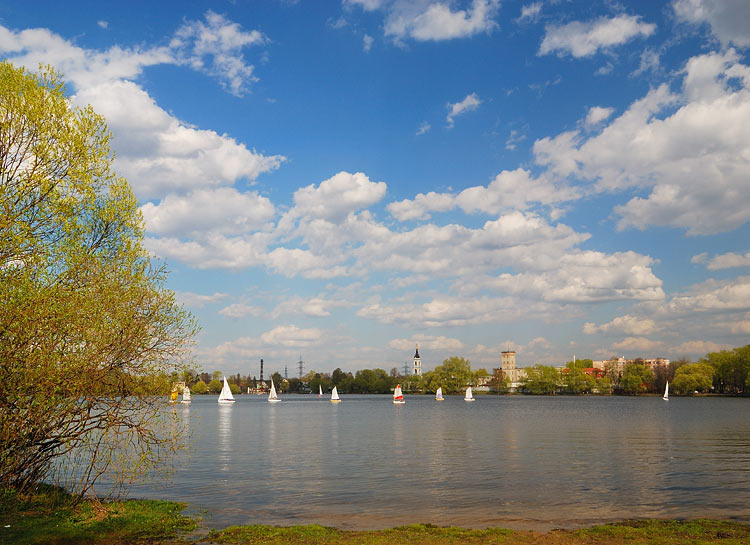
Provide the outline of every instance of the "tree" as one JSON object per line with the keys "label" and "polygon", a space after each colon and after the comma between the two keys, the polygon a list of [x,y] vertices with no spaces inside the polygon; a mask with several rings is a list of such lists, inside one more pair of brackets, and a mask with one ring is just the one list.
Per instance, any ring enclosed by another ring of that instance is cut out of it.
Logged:
{"label": "tree", "polygon": [[714,368],[710,365],[706,363],[695,363],[685,365],[678,368],[675,374],[673,385],[675,392],[682,394],[692,394],[695,392],[708,392],[712,387],[714,375]]}
{"label": "tree", "polygon": [[191,390],[193,394],[201,395],[203,394],[207,394],[209,390],[207,385],[206,384],[206,383],[201,380],[199,380],[193,385],[192,390]]}
{"label": "tree", "polygon": [[576,394],[591,393],[597,386],[597,382],[595,378],[587,374],[582,370],[586,367],[567,367],[563,375],[563,383],[565,384],[566,390],[570,393]]}
{"label": "tree", "polygon": [[619,383],[624,393],[630,395],[634,395],[647,392],[653,381],[654,375],[647,365],[640,363],[631,363],[626,365]]}
{"label": "tree", "polygon": [[180,427],[169,421],[171,411],[163,411],[166,377],[189,368],[184,359],[196,329],[194,320],[176,304],[172,293],[164,288],[165,269],[154,266],[142,245],[145,227],[129,184],[113,172],[107,125],[90,107],[74,108],[66,98],[64,83],[49,67],[36,74],[0,61],[0,363],[0,485],[26,490],[41,480],[64,482],[75,492],[85,493],[106,473],[120,489],[145,472],[168,461],[182,443]]}
{"label": "tree", "polygon": [[549,395],[553,394],[558,390],[560,381],[560,374],[555,367],[542,365],[537,365],[527,369],[526,377],[523,382],[523,389],[528,393],[540,395]]}
{"label": "tree", "polygon": [[223,387],[223,383],[217,379],[213,379],[209,382],[208,387],[208,391],[213,394],[219,394],[221,391]]}
{"label": "tree", "polygon": [[472,380],[473,377],[471,369],[470,361],[464,358],[453,356],[443,361],[441,365],[436,366],[432,373],[428,387],[429,391],[436,391],[438,387],[442,387],[445,394],[449,394],[462,393]]}

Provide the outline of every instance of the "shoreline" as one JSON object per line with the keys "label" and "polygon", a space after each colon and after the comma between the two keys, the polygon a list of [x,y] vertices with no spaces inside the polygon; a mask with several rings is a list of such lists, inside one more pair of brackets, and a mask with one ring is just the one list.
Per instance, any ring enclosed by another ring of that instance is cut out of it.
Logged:
{"label": "shoreline", "polygon": [[35,497],[17,498],[10,494],[3,495],[0,507],[0,543],[11,545],[68,544],[105,542],[109,545],[123,545],[137,543],[184,545],[191,543],[207,543],[237,545],[271,544],[288,545],[299,543],[349,545],[385,545],[419,543],[440,545],[460,542],[464,544],[528,544],[563,545],[680,543],[687,542],[697,545],[719,543],[730,545],[750,542],[750,524],[738,517],[677,519],[637,518],[594,524],[579,524],[584,521],[567,521],[564,528],[557,527],[546,531],[515,529],[495,526],[478,528],[417,523],[372,530],[351,530],[315,524],[285,526],[269,525],[235,525],[217,529],[202,525],[199,514],[186,515],[185,511],[195,511],[194,506],[171,501],[147,500],[115,500],[85,499],[74,505],[69,495],[53,487],[44,487]]}

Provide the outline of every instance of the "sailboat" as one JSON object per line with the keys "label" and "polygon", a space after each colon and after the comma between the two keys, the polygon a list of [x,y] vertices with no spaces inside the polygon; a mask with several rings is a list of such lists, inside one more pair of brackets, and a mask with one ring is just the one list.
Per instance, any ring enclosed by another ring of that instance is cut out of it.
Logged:
{"label": "sailboat", "polygon": [[278,396],[272,378],[271,380],[271,385],[269,394],[268,399],[269,402],[272,403],[280,402],[281,400]]}
{"label": "sailboat", "polygon": [[334,386],[332,390],[330,402],[333,403],[339,403],[342,401],[341,400],[338,394],[336,385]]}
{"label": "sailboat", "polygon": [[400,384],[398,384],[394,390],[393,397],[393,403],[396,404],[405,404],[402,391]]}
{"label": "sailboat", "polygon": [[473,396],[471,387],[467,387],[465,394],[464,402],[465,401],[467,401],[472,402],[476,400]]}
{"label": "sailboat", "polygon": [[188,386],[187,385],[183,388],[182,397],[183,395],[181,402],[183,404],[190,404],[191,402],[191,396],[190,391]]}
{"label": "sailboat", "polygon": [[223,380],[223,385],[220,395],[219,393],[218,404],[231,404],[235,402],[235,400],[232,394],[226,378],[225,376]]}
{"label": "sailboat", "polygon": [[444,401],[444,398],[442,392],[442,387],[439,387],[436,392],[435,399],[437,401]]}
{"label": "sailboat", "polygon": [[175,389],[172,390],[170,394],[170,398],[169,402],[172,403],[176,403],[179,396],[179,393],[175,386]]}
{"label": "sailboat", "polygon": [[665,391],[663,395],[663,400],[668,401],[669,399],[669,386],[668,381],[666,382]]}
{"label": "sailboat", "polygon": [[[323,396],[322,387],[319,383],[319,391],[318,398],[322,398]],[[335,386],[334,389],[335,391]]]}

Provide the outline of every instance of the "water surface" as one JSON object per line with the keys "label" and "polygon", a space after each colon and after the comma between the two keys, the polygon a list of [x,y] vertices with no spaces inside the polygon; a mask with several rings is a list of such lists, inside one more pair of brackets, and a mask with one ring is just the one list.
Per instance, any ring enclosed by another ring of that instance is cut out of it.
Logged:
{"label": "water surface", "polygon": [[418,522],[475,527],[499,526],[545,530],[639,517],[691,518],[700,517],[750,519],[750,400],[730,398],[674,398],[666,403],[658,397],[577,397],[481,396],[474,404],[452,395],[440,404],[427,396],[406,396],[406,405],[394,406],[388,396],[349,395],[338,405],[316,396],[288,395],[279,404],[270,404],[261,396],[239,396],[233,406],[218,406],[215,396],[194,396],[192,405],[173,407],[192,429],[194,446],[188,458],[182,459],[171,483],[134,487],[130,496],[182,500],[203,511],[207,526],[262,523],[280,525],[315,523],[351,529],[381,528]]}

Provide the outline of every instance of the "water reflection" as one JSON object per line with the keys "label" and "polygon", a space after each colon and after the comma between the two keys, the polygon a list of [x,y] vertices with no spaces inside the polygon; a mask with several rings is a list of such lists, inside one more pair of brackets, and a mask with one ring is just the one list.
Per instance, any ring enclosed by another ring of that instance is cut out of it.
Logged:
{"label": "water reflection", "polygon": [[349,528],[377,528],[417,522],[481,527],[491,525],[541,529],[640,516],[666,517],[731,516],[750,520],[750,420],[746,417],[750,399],[673,399],[667,405],[658,398],[579,398],[483,397],[469,405],[456,395],[436,404],[431,397],[410,396],[404,406],[394,406],[388,396],[347,396],[340,405],[312,396],[285,396],[283,403],[269,405],[263,397],[239,396],[234,406],[217,406],[215,398],[196,396],[190,410],[181,412],[197,436],[194,450],[169,488],[136,488],[134,496],[187,499],[199,507],[209,509],[205,524],[216,526],[262,522],[276,524],[317,523]]}

